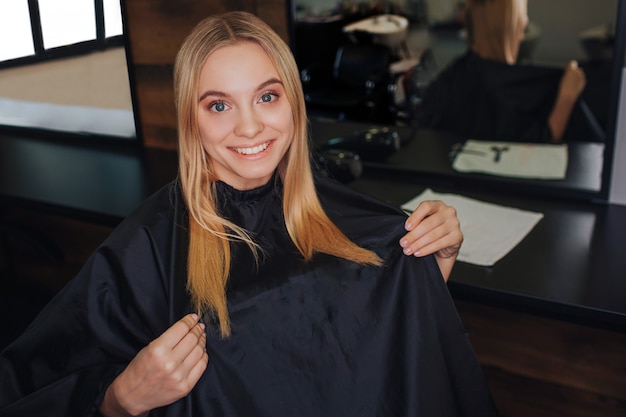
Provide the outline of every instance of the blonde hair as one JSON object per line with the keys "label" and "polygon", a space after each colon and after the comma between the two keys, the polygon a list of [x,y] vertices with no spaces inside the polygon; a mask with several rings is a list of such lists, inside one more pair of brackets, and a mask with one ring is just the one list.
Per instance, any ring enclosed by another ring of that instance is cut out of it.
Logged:
{"label": "blonde hair", "polygon": [[190,238],[189,243],[187,287],[195,307],[200,314],[212,314],[217,318],[222,336],[229,336],[230,329],[226,297],[226,286],[229,274],[231,258],[230,243],[234,240],[244,241],[258,258],[258,247],[245,230],[221,217],[216,208],[217,198],[215,185],[218,180],[212,168],[210,156],[203,149],[197,120],[199,74],[207,58],[214,50],[244,42],[254,42],[263,48],[274,65],[285,88],[286,95],[292,110],[295,136],[289,150],[277,167],[277,173],[284,185],[283,208],[286,226],[291,239],[305,260],[310,261],[316,253],[325,253],[366,265],[379,265],[383,262],[374,252],[360,247],[348,239],[327,217],[317,197],[309,157],[308,136],[305,104],[297,67],[289,47],[269,26],[252,14],[245,12],[231,12],[216,16],[212,16],[200,22],[187,37],[177,55],[174,70],[175,103],[177,107],[179,147],[179,179],[189,213]]}
{"label": "blonde hair", "polygon": [[467,20],[469,27],[469,34],[470,46],[473,51],[483,58],[512,64],[516,62],[527,21],[527,0],[467,0]]}

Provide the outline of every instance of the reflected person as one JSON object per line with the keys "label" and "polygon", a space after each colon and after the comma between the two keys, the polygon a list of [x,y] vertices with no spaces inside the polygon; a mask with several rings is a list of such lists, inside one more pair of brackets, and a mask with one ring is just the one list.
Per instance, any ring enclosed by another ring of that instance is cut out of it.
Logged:
{"label": "reflected person", "polygon": [[[592,116],[576,108],[586,84],[585,74],[575,61],[569,61],[564,70],[560,69],[518,64],[518,56],[528,23],[527,0],[466,0],[466,22],[468,37],[468,50],[445,68],[426,89],[418,117],[418,124],[424,127],[446,130],[468,139],[558,143],[567,139],[566,133],[574,111],[577,118]],[[585,129],[573,132],[571,136],[596,140],[599,133],[595,130],[597,121],[589,121],[588,133]]]}

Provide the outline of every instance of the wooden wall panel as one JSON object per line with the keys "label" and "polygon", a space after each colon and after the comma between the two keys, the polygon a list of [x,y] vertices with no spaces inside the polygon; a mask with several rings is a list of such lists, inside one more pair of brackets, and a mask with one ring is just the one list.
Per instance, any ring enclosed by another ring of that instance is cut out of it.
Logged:
{"label": "wooden wall panel", "polygon": [[0,250],[0,283],[14,283],[25,288],[31,288],[50,297],[55,294],[76,275],[88,257],[109,234],[113,227],[93,223],[24,207],[3,207],[0,219],[2,230]]}
{"label": "wooden wall panel", "polygon": [[158,65],[134,64],[135,81],[134,86],[138,105],[141,133],[145,146],[169,149],[175,149],[177,137],[176,126],[176,115],[174,103],[173,84],[172,80],[173,74],[173,65]]}
{"label": "wooden wall panel", "polygon": [[255,13],[271,26],[288,44],[289,42],[287,9],[288,0],[257,0],[257,5]]}
{"label": "wooden wall panel", "polygon": [[125,0],[124,5],[131,58],[131,69],[135,83],[131,87],[135,93],[142,136],[145,146],[172,149],[176,149],[176,118],[173,100],[173,86],[172,81],[173,65],[177,51],[190,30],[201,20],[207,16],[233,10],[246,10],[259,16],[267,22],[288,42],[286,0],[184,0],[174,2],[170,0]]}
{"label": "wooden wall panel", "polygon": [[502,417],[548,417],[557,416],[580,417],[617,417],[626,415],[626,362],[623,357],[626,352],[626,334],[507,310],[503,309],[456,300],[456,304],[479,360],[484,369],[497,405]]}

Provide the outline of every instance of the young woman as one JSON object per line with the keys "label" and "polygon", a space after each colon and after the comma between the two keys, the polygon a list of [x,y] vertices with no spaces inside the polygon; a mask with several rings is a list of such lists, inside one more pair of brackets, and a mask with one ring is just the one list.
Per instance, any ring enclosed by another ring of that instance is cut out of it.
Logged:
{"label": "young woman", "polygon": [[[180,178],[156,194],[119,226],[90,259],[75,280],[60,293],[22,337],[4,351],[0,364],[0,415],[205,416],[268,416],[495,415],[490,395],[444,282],[463,238],[454,211],[438,202],[428,202],[409,219],[399,210],[311,173],[306,132],[306,117],[297,69],[288,47],[267,25],[249,13],[234,12],[206,19],[195,28],[184,43],[176,59],[175,82],[179,129]],[[405,220],[416,225],[406,234]]]}
{"label": "young woman", "polygon": [[[468,51],[443,70],[426,90],[424,100],[418,112],[421,126],[451,131],[464,138],[505,141],[544,142],[558,143],[564,140],[603,140],[603,133],[597,130],[597,121],[589,114],[580,109],[579,99],[586,85],[585,74],[575,61],[570,62],[562,69],[525,65],[518,63],[518,56],[528,23],[527,0],[466,0],[466,17],[468,36]],[[576,123],[567,136],[570,120]]]}

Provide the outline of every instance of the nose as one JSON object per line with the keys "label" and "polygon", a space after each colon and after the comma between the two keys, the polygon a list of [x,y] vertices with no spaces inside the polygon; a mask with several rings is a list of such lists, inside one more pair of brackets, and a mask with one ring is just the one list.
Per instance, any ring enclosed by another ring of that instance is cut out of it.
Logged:
{"label": "nose", "polygon": [[263,124],[261,120],[255,112],[254,109],[242,109],[239,115],[235,129],[235,134],[242,137],[253,138],[261,132],[263,128]]}

